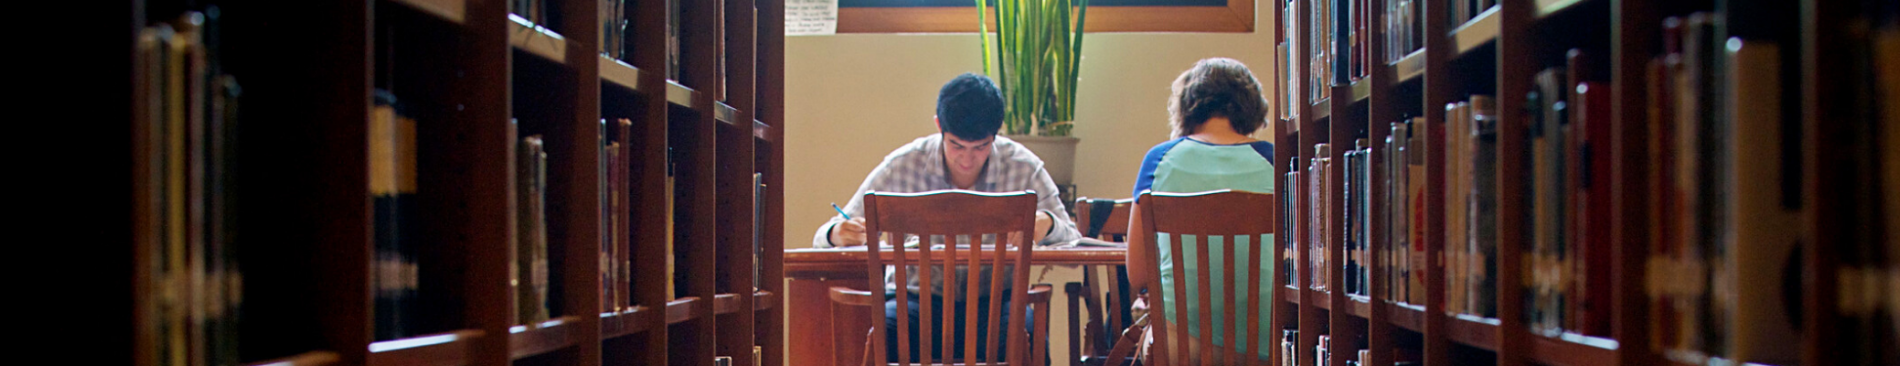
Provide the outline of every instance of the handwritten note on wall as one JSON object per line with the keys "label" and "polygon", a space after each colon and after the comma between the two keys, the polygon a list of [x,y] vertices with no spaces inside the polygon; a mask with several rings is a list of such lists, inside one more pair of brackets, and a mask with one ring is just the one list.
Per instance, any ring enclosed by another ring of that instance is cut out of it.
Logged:
{"label": "handwritten note on wall", "polygon": [[785,34],[789,36],[806,35],[831,35],[836,32],[838,4],[837,0],[785,0]]}

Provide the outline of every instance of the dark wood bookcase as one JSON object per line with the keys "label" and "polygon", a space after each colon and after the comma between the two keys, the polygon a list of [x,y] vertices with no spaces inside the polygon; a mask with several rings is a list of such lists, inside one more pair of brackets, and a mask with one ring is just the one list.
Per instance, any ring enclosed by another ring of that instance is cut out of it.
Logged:
{"label": "dark wood bookcase", "polygon": [[[548,0],[546,24],[533,24],[512,16],[507,0],[375,0],[328,2],[133,0],[127,5],[132,39],[127,75],[133,78],[125,111],[141,109],[138,29],[211,4],[221,10],[223,68],[243,85],[236,199],[243,217],[237,254],[244,272],[239,354],[243,364],[348,365],[713,365],[715,357],[730,357],[734,365],[784,365],[782,300],[784,72],[783,2],[746,0],[626,0],[628,50],[621,60],[603,54],[602,20],[610,16],[598,0]],[[385,341],[373,339],[372,210],[368,188],[368,128],[375,88],[394,92],[417,121],[418,225],[421,298],[421,336]],[[548,156],[547,217],[551,321],[517,325],[510,282],[516,214],[514,159],[517,136],[542,135]],[[623,207],[632,262],[631,310],[601,313],[602,262],[601,146],[596,142],[606,125],[624,117],[631,122]],[[157,365],[156,286],[150,263],[160,241],[145,225],[159,208],[132,196],[124,211],[129,245],[117,246],[110,258],[130,259],[127,283],[126,336],[133,366]],[[127,192],[148,191],[148,146],[133,143],[128,160]],[[668,78],[667,23],[679,22],[680,77]],[[671,301],[665,248],[670,238],[686,281]],[[132,112],[122,134],[136,141],[152,132],[150,118]],[[669,149],[677,192],[673,217],[663,210]],[[681,2],[682,12],[669,16],[667,1]]]}
{"label": "dark wood bookcase", "polygon": [[[1393,366],[1395,349],[1420,350],[1422,365],[1685,365],[1651,346],[1646,264],[1651,238],[1650,156],[1645,64],[1664,53],[1664,19],[1708,11],[1728,20],[1719,40],[1732,36],[1777,42],[1781,51],[1784,137],[1797,141],[1802,188],[1803,225],[1800,340],[1785,347],[1800,347],[1800,365],[1844,364],[1843,343],[1867,342],[1837,329],[1857,320],[1835,310],[1841,292],[1835,279],[1858,246],[1868,245],[1852,225],[1868,225],[1850,218],[1869,212],[1848,187],[1872,174],[1851,162],[1864,160],[1867,146],[1845,143],[1866,119],[1847,110],[1855,108],[1854,72],[1837,55],[1864,46],[1865,13],[1855,1],[1808,0],[1783,2],[1743,0],[1659,1],[1633,0],[1502,0],[1462,24],[1450,24],[1445,1],[1423,1],[1424,48],[1396,61],[1373,55],[1368,78],[1324,88],[1329,100],[1309,104],[1304,84],[1294,89],[1299,105],[1282,105],[1289,90],[1284,77],[1274,78],[1270,101],[1298,111],[1296,119],[1276,121],[1276,177],[1288,173],[1287,156],[1299,156],[1302,171],[1319,143],[1331,144],[1332,166],[1339,167],[1356,136],[1365,138],[1380,150],[1391,122],[1424,116],[1411,132],[1428,136],[1427,176],[1424,247],[1434,258],[1426,277],[1426,305],[1406,305],[1387,298],[1386,268],[1373,259],[1369,298],[1309,289],[1282,289],[1273,328],[1298,328],[1299,365],[1344,366],[1354,358],[1350,339],[1364,335],[1372,352],[1360,365]],[[1530,274],[1517,265],[1531,250],[1524,238],[1533,214],[1525,198],[1531,147],[1522,117],[1535,74],[1546,67],[1563,65],[1567,49],[1583,49],[1602,81],[1612,84],[1611,145],[1599,157],[1611,160],[1611,187],[1610,263],[1590,263],[1611,268],[1610,335],[1588,336],[1572,333],[1548,338],[1531,332],[1524,319],[1523,282]],[[1447,314],[1442,253],[1446,228],[1443,180],[1445,176],[1445,105],[1475,94],[1494,95],[1498,112],[1497,181],[1473,183],[1498,185],[1497,318]],[[1260,5],[1281,22],[1295,22],[1299,46],[1291,60],[1303,83],[1311,82],[1307,32],[1315,32],[1303,8],[1295,19],[1285,19],[1285,1],[1266,1]],[[1386,48],[1385,6],[1397,0],[1370,0],[1370,43],[1375,55]],[[1343,168],[1330,173],[1331,226],[1343,229]],[[1335,285],[1343,274],[1345,230],[1334,230],[1326,239]],[[1391,229],[1380,213],[1387,193],[1374,189],[1370,237],[1379,238]],[[1331,360],[1313,360],[1319,334],[1332,336]],[[1307,207],[1307,185],[1281,198]],[[1306,212],[1291,213],[1295,226],[1316,227]],[[1297,275],[1302,286],[1313,275],[1303,259]],[[1368,245],[1368,258],[1378,258],[1385,246]],[[1287,58],[1255,71],[1286,68]],[[1304,243],[1296,250],[1301,259],[1314,254]],[[1370,181],[1386,179],[1383,169],[1372,169]],[[1295,0],[1300,8],[1328,0]],[[1276,366],[1284,357],[1276,346],[1272,359]],[[1729,364],[1714,354],[1710,364]]]}

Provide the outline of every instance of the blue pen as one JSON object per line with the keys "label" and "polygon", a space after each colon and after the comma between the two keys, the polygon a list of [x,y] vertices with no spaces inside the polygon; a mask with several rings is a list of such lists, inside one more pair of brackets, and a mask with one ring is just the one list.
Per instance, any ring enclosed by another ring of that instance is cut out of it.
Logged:
{"label": "blue pen", "polygon": [[836,211],[846,220],[850,220],[853,218],[848,214],[846,213],[838,206],[834,203],[831,203],[831,207]]}

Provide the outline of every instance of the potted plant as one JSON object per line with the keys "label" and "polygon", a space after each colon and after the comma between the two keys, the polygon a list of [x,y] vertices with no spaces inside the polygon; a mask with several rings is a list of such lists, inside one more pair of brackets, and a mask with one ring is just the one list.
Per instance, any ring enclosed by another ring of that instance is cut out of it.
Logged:
{"label": "potted plant", "polygon": [[1041,158],[1052,177],[1060,185],[1072,184],[1075,145],[1080,141],[1069,135],[1073,126],[1084,27],[1088,0],[996,0],[997,17],[994,54],[991,48],[986,18],[987,0],[975,0],[979,16],[979,37],[983,51],[984,72],[999,83],[1006,104],[1003,135],[1021,143]]}

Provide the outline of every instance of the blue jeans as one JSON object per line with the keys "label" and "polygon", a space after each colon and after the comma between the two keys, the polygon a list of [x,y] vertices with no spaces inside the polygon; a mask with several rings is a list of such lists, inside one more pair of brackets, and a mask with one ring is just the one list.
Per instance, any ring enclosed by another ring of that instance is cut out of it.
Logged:
{"label": "blue jeans", "polygon": [[[991,350],[987,348],[989,341],[989,298],[980,298],[975,301],[977,308],[977,335],[965,335],[966,302],[957,302],[952,310],[953,341],[947,343],[942,340],[944,303],[942,297],[933,295],[930,300],[933,308],[930,318],[934,334],[929,335],[932,347],[929,351],[930,358],[938,360],[946,359],[942,346],[949,345],[952,349],[950,358],[964,359],[965,340],[975,341],[978,348],[975,357],[980,360],[987,360]],[[924,349],[920,348],[920,325],[921,311],[919,295],[906,292],[904,300],[909,308],[906,316],[910,338],[908,343],[912,351],[909,362],[921,362],[918,356],[924,353]],[[897,299],[886,300],[885,312],[886,318],[885,326],[887,362],[898,362],[898,337],[897,328],[898,314]],[[1003,299],[1003,312],[998,319],[998,324],[1005,324],[1010,320],[1009,298],[1006,294]],[[1028,321],[1024,321],[1019,328],[1029,332],[1035,315],[1033,307],[1029,313]],[[1007,333],[999,343],[1001,355],[1007,355]]]}

